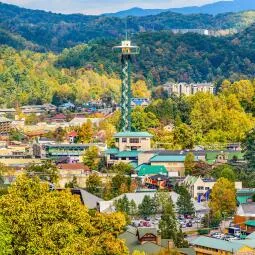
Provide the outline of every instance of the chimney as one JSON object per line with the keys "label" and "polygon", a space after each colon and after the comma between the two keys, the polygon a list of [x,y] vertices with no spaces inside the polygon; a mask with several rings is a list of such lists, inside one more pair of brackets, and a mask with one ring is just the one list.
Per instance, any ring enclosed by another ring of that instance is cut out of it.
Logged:
{"label": "chimney", "polygon": [[175,248],[175,246],[173,240],[169,240],[168,243],[168,249],[169,251]]}
{"label": "chimney", "polygon": [[160,246],[161,246],[161,234],[159,231],[157,234],[156,240],[156,244]]}

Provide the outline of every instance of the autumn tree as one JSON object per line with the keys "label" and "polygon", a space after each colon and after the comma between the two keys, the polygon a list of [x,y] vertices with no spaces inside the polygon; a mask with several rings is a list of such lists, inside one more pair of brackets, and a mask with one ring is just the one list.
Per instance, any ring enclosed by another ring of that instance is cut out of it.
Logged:
{"label": "autumn tree", "polygon": [[113,165],[110,170],[115,173],[122,174],[123,174],[126,175],[124,174],[130,175],[132,173],[133,167],[131,165],[124,162],[120,162],[120,163]]}
{"label": "autumn tree", "polygon": [[186,156],[185,157],[184,165],[185,167],[185,175],[189,175],[192,174],[192,171],[195,165],[195,157],[193,153],[192,152],[188,152]]}
{"label": "autumn tree", "polygon": [[128,192],[130,189],[131,182],[131,178],[122,174],[116,174],[112,179],[112,192],[117,196],[124,193]]}
{"label": "autumn tree", "polygon": [[94,130],[92,122],[90,120],[88,121],[81,126],[78,131],[78,140],[82,143],[89,143],[93,142]]}
{"label": "autumn tree", "polygon": [[89,175],[86,181],[86,188],[88,192],[98,195],[101,191],[102,187],[102,181],[100,176],[99,176],[95,173]]}
{"label": "autumn tree", "polygon": [[192,128],[185,124],[182,124],[180,125],[174,129],[173,133],[175,144],[180,146],[182,150],[183,149],[193,149],[195,142],[195,137],[194,132]]}
{"label": "autumn tree", "polygon": [[138,80],[137,82],[133,83],[131,87],[132,89],[132,96],[135,98],[150,98],[150,94],[151,94],[147,87],[146,83],[144,82],[146,81]]}
{"label": "autumn tree", "polygon": [[80,254],[93,255],[98,254],[117,255],[128,254],[127,249],[122,241],[116,238],[126,224],[124,215],[120,213],[110,214],[101,214],[97,212],[89,213],[88,209],[82,204],[79,197],[73,195],[68,191],[50,191],[48,183],[41,183],[38,177],[28,178],[25,176],[20,176],[17,180],[11,187],[8,194],[4,196],[0,199],[0,213],[5,221],[10,230],[12,237],[12,244],[13,254],[18,254],[22,255],[33,254],[37,255],[42,254],[61,254],[65,255],[70,254],[78,255]]}
{"label": "autumn tree", "polygon": [[233,215],[236,209],[236,192],[234,183],[225,178],[220,178],[215,184],[213,187],[211,194],[211,198],[209,204],[209,206],[211,210],[213,215],[220,215],[221,217],[224,215]]}
{"label": "autumn tree", "polygon": [[97,170],[100,160],[99,155],[99,151],[98,147],[94,146],[90,146],[85,152],[83,157],[83,161],[84,165],[88,166],[91,170]]}
{"label": "autumn tree", "polygon": [[3,255],[12,255],[13,253],[12,245],[13,235],[12,236],[10,227],[2,216],[0,214],[0,254]]}

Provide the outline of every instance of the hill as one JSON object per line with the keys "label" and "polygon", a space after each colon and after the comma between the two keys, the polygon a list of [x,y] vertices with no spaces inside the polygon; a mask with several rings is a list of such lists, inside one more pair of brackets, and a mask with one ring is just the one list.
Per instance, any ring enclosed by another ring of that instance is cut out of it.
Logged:
{"label": "hill", "polygon": [[185,7],[181,8],[159,9],[145,9],[136,7],[118,12],[109,14],[107,14],[108,16],[119,17],[124,18],[122,17],[134,16],[143,17],[141,16],[155,15],[160,14],[160,13],[169,11],[184,14],[196,14],[200,13],[217,15],[217,14],[229,12],[240,12],[244,11],[255,10],[255,2],[250,0],[235,0],[233,1],[220,1],[215,3],[209,4],[204,5],[200,7],[196,6]]}
{"label": "hill", "polygon": [[[197,82],[221,80],[225,78],[234,79],[241,77],[254,77],[255,69],[255,51],[254,42],[255,30],[255,24],[237,36],[217,38],[197,35],[192,33],[181,35],[175,35],[167,31],[140,33],[134,37],[134,42],[141,47],[141,53],[134,61],[134,67],[139,78],[143,77],[148,83],[156,85],[161,84],[171,79],[177,81]],[[64,51],[58,58],[57,65],[61,67],[73,67],[77,68],[87,66],[93,67],[99,72],[114,73],[120,71],[120,64],[117,56],[112,53],[111,48],[120,42],[116,40],[99,40]]]}
{"label": "hill", "polygon": [[[0,3],[0,28],[13,34],[21,37],[35,45],[39,45],[39,51],[50,51],[59,52],[66,48],[74,47],[79,44],[88,42],[92,40],[103,38],[107,38],[111,39],[116,38],[120,39],[124,36],[126,19],[114,17],[101,16],[71,15],[56,14],[43,11],[31,10],[11,5]],[[255,12],[233,13],[221,14],[216,16],[205,14],[198,14],[186,15],[170,12],[166,12],[155,16],[137,17],[130,17],[128,20],[128,27],[130,34],[135,34],[140,32],[159,31],[177,28],[198,28],[217,29],[234,28],[243,29],[255,21]],[[9,44],[8,40],[1,42],[15,47],[15,44]]]}

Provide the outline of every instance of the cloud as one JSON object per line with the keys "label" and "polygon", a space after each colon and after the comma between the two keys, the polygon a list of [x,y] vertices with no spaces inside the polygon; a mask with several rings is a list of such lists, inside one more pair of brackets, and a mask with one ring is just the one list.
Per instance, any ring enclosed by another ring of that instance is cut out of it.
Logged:
{"label": "cloud", "polygon": [[134,7],[151,8],[169,8],[187,6],[196,5],[200,6],[209,3],[216,2],[219,0],[128,0],[124,1],[118,0],[2,0],[2,2],[13,4],[33,9],[38,9],[50,11],[54,12],[67,13],[73,13],[96,14],[114,12]]}

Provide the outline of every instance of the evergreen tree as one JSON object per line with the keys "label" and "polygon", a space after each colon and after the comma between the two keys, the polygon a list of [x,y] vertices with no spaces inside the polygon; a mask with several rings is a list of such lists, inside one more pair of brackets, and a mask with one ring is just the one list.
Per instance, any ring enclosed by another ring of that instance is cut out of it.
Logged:
{"label": "evergreen tree", "polygon": [[192,174],[192,171],[195,165],[195,157],[193,153],[191,152],[190,152],[186,155],[184,163],[185,169],[185,175],[189,175]]}
{"label": "evergreen tree", "polygon": [[154,199],[150,198],[150,196],[146,195],[145,195],[142,202],[138,207],[139,211],[139,214],[144,217],[147,217],[152,215],[155,214],[155,204]]}
{"label": "evergreen tree", "polygon": [[255,142],[254,144],[255,136],[255,128],[254,128],[247,134],[245,139],[244,140],[242,144],[242,146],[244,153],[244,158],[247,160],[248,164],[248,168],[251,170],[255,170]]}
{"label": "evergreen tree", "polygon": [[132,199],[130,202],[130,215],[134,216],[137,215],[138,211],[137,210],[137,206],[134,200]]}
{"label": "evergreen tree", "polygon": [[130,203],[126,195],[124,195],[123,198],[118,199],[115,203],[115,207],[117,211],[126,213],[128,216],[130,213]]}
{"label": "evergreen tree", "polygon": [[173,204],[172,200],[169,200],[164,206],[163,211],[159,225],[159,230],[160,228],[162,238],[167,239],[172,239],[174,242],[175,246],[179,248],[184,247],[188,247],[188,244],[186,240],[184,240],[184,236],[181,230],[178,225],[177,219],[176,218]]}
{"label": "evergreen tree", "polygon": [[179,197],[177,201],[177,210],[180,215],[194,215],[195,211],[191,196],[188,191],[184,186],[181,186],[180,189]]}

